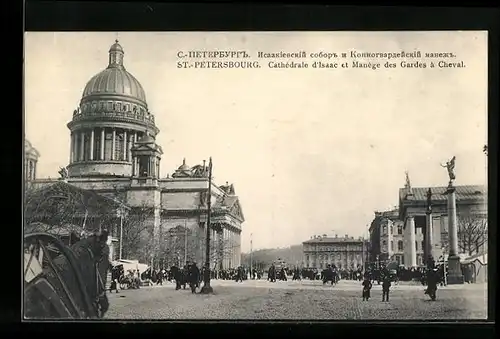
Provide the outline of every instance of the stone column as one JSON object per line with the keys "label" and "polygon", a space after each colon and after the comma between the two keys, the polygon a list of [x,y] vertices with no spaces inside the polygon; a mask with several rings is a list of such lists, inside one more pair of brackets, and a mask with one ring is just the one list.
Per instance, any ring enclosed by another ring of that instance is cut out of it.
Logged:
{"label": "stone column", "polygon": [[74,134],[75,133],[71,132],[70,141],[70,162],[71,164],[74,160]]}
{"label": "stone column", "polygon": [[94,160],[94,129],[91,130],[90,141],[90,160]]}
{"label": "stone column", "polygon": [[424,241],[425,245],[424,250],[424,258],[425,262],[429,268],[433,268],[434,264],[433,253],[432,255],[433,243],[433,219],[432,212],[433,211],[429,210],[426,213],[426,222],[425,237]]}
{"label": "stone column", "polygon": [[132,154],[131,150],[133,142],[133,135],[131,135],[129,136],[128,145],[128,157],[127,159],[130,163],[132,160]]}
{"label": "stone column", "polygon": [[81,132],[80,135],[80,144],[79,157],[79,161],[83,161],[84,159],[84,151],[85,151],[84,147],[85,139],[85,132]]}
{"label": "stone column", "polygon": [[78,160],[78,136],[74,131],[73,134],[73,147],[72,151],[73,155],[73,162],[79,161]]}
{"label": "stone column", "polygon": [[103,128],[101,129],[100,144],[100,160],[105,160],[105,154],[104,156],[105,146],[105,128]]}
{"label": "stone column", "polygon": [[128,131],[124,130],[123,135],[123,157],[119,160],[127,161],[128,157],[128,151],[127,153],[128,147],[127,132]]}
{"label": "stone column", "polygon": [[115,155],[116,139],[116,129],[113,128],[112,131],[112,145],[111,156],[111,160],[115,160]]}
{"label": "stone column", "polygon": [[224,253],[224,268],[230,268],[228,267],[229,263],[229,245],[228,232],[226,228],[224,228],[224,246],[225,244]]}
{"label": "stone column", "polygon": [[448,273],[447,280],[448,284],[464,284],[464,278],[461,271],[459,254],[458,249],[457,219],[456,210],[456,198],[455,187],[450,185],[446,191],[448,199],[447,212],[448,210],[448,229],[449,245],[448,268]]}
{"label": "stone column", "polygon": [[408,267],[416,267],[417,265],[416,252],[416,245],[415,224],[414,217],[412,216],[408,216],[406,222],[406,226],[408,237],[408,259],[407,263]]}

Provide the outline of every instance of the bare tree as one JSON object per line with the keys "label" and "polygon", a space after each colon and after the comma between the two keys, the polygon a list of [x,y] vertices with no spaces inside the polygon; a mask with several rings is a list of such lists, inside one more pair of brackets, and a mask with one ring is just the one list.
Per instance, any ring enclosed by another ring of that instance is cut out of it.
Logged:
{"label": "bare tree", "polygon": [[118,205],[115,201],[102,197],[91,191],[83,190],[71,185],[61,182],[47,186],[37,187],[30,186],[26,187],[24,205],[24,227],[25,231],[50,231],[59,228],[84,228],[90,231],[116,224],[117,217],[116,213]]}
{"label": "bare tree", "polygon": [[476,215],[472,215],[468,216],[462,216],[458,218],[458,242],[459,250],[470,255],[478,253],[483,246],[487,241],[487,235],[488,229],[487,220],[485,217]]}
{"label": "bare tree", "polygon": [[185,260],[190,261],[197,261],[197,254],[199,238],[196,233],[188,227],[178,225],[166,231],[162,236],[161,244],[162,244],[159,256],[163,261],[165,265],[185,265]]}
{"label": "bare tree", "polygon": [[217,237],[217,239],[212,239],[210,255],[210,260],[211,264],[213,264],[218,268],[220,268],[224,259],[229,258],[237,250],[237,246],[234,242],[233,244],[229,239],[225,239]]}
{"label": "bare tree", "polygon": [[141,260],[143,262],[149,262],[154,246],[153,222],[155,207],[148,206],[144,204],[138,207],[131,208],[127,216],[123,220],[122,239],[123,243],[122,250],[122,258]]}

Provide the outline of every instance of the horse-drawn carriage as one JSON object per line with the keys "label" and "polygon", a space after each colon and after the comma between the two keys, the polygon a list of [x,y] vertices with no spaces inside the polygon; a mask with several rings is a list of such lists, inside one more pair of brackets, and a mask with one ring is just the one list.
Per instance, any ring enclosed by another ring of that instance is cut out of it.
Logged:
{"label": "horse-drawn carriage", "polygon": [[105,230],[82,239],[70,246],[66,246],[59,238],[48,233],[33,233],[24,235],[24,317],[28,319],[85,319],[102,318],[109,307],[105,287],[106,277],[109,266],[109,248],[107,243],[108,234]]}

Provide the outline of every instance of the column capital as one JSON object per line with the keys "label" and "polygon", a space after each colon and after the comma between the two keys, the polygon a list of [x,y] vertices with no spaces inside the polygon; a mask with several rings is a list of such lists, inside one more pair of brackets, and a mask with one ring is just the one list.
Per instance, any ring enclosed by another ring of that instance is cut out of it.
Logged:
{"label": "column capital", "polygon": [[413,215],[407,215],[406,218],[406,222],[411,221],[413,221],[415,216]]}

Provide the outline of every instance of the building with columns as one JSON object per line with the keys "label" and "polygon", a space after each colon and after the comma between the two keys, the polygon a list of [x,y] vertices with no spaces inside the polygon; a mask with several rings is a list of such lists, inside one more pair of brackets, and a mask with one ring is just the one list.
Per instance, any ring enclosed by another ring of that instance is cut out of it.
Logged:
{"label": "building with columns", "polygon": [[[449,249],[449,244],[447,187],[412,187],[408,179],[405,187],[399,190],[399,207],[390,211],[376,212],[370,227],[371,260],[394,261],[409,267],[421,266],[426,264],[427,252],[436,260],[444,255],[447,256]],[[471,217],[480,220],[487,220],[487,196],[486,187],[479,185],[456,186],[456,208],[459,221]],[[479,253],[483,252],[488,244],[486,240],[475,248],[474,252]],[[427,225],[430,221],[431,231],[426,243]],[[429,210],[429,201],[432,205]],[[488,239],[485,234],[483,239]]]}
{"label": "building with columns", "polygon": [[[154,239],[154,243],[142,243],[150,249],[134,259],[149,263],[157,263],[162,260],[150,250],[166,246],[165,237],[171,227],[186,226],[196,236],[197,256],[193,259],[201,265],[205,259],[205,242],[207,211],[207,199],[212,199],[212,237],[216,254],[213,264],[219,267],[227,268],[239,266],[241,254],[241,229],[244,219],[241,206],[232,184],[220,185],[212,183],[212,196],[208,197],[208,171],[205,163],[189,167],[185,160],[171,176],[160,177],[160,165],[163,154],[162,147],[155,142],[159,131],[155,123],[155,117],[148,106],[144,89],[137,79],[124,68],[124,50],[117,40],[109,50],[109,61],[106,68],[91,78],[85,86],[78,106],[73,112],[72,120],[67,124],[71,134],[69,162],[66,181],[70,184],[120,201],[130,207],[130,215],[143,213],[146,209],[150,212],[145,219],[148,232],[143,238]],[[33,181],[38,186],[53,184],[55,180],[40,179]],[[118,239],[120,234],[114,234]]]}
{"label": "building with columns", "polygon": [[[419,265],[418,256],[418,245],[422,244],[422,249],[424,260],[429,254],[436,259],[443,255],[443,251],[447,255],[449,248],[448,212],[447,187],[413,187],[408,183],[399,190],[399,218],[404,224],[403,234],[405,247],[404,254],[404,262],[406,266],[415,266]],[[486,187],[479,185],[461,185],[455,186],[456,198],[456,208],[458,219],[471,217],[487,220],[487,196]],[[431,225],[428,239],[426,244],[427,223]],[[475,249],[479,252],[486,245],[486,241]],[[428,202],[431,203],[432,208],[428,209]]]}
{"label": "building with columns", "polygon": [[343,237],[329,237],[325,235],[313,237],[303,243],[304,268],[309,268],[324,269],[329,264],[333,264],[340,269],[348,269],[362,267],[366,261],[368,252],[367,247],[367,242],[360,238],[356,239],[347,235]]}

